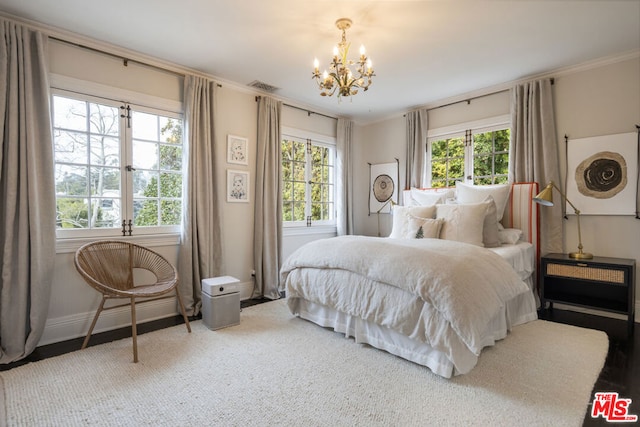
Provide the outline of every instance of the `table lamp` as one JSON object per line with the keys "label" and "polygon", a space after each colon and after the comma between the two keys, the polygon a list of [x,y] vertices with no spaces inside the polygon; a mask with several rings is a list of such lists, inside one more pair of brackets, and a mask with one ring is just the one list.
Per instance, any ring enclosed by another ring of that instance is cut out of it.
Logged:
{"label": "table lamp", "polygon": [[542,191],[533,198],[533,201],[544,206],[553,206],[553,189],[555,188],[569,205],[573,208],[577,219],[578,235],[579,242],[578,245],[578,251],[569,253],[569,258],[580,259],[592,259],[593,257],[592,253],[583,252],[583,246],[581,241],[580,212],[566,196],[556,185],[552,180]]}

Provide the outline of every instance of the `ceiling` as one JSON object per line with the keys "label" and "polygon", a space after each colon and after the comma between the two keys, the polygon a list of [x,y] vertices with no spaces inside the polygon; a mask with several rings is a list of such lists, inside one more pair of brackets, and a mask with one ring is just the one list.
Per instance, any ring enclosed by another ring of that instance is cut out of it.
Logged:
{"label": "ceiling", "polygon": [[[366,122],[398,114],[414,108],[524,78],[603,58],[640,51],[640,0],[429,0],[400,1],[314,0],[187,0],[183,1],[131,0],[88,1],[84,0],[0,0],[0,11],[63,29],[203,72],[216,78],[243,86],[257,80],[278,88],[273,95],[297,105]],[[353,43],[354,55],[361,44],[365,45],[376,75],[370,89],[351,98],[321,97],[311,76],[314,57],[319,58],[321,70],[327,68],[333,47],[341,35],[334,22],[343,16],[352,19],[353,25],[347,32],[347,40]]]}

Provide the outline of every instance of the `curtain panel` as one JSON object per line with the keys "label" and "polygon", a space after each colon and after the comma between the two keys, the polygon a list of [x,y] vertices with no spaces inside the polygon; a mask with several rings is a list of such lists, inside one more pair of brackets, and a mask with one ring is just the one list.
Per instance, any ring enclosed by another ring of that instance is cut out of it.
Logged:
{"label": "curtain panel", "polygon": [[423,176],[426,158],[427,135],[428,125],[428,110],[422,109],[406,113],[406,135],[407,141],[406,164],[405,187],[407,189],[414,187],[421,188],[424,184]]}
{"label": "curtain panel", "polygon": [[202,303],[201,296],[201,279],[219,276],[221,268],[221,232],[218,191],[218,186],[215,171],[215,115],[216,83],[201,77],[186,75],[184,86],[184,128],[185,142],[183,152],[183,164],[187,171],[183,186],[184,201],[183,224],[178,264],[180,278],[178,287],[189,315],[197,315],[200,311]]}
{"label": "curtain panel", "polygon": [[337,235],[349,235],[354,234],[354,223],[353,200],[354,196],[353,187],[352,150],[353,128],[354,122],[350,120],[339,118],[337,124],[337,153],[336,174],[337,178],[336,199],[337,225]]}
{"label": "curtain panel", "polygon": [[0,150],[0,255],[2,266],[0,281],[0,363],[7,363],[27,357],[36,347],[42,335],[47,317],[55,258],[55,215],[56,209],[49,90],[46,50],[46,37],[42,34],[7,20],[0,19],[0,33],[3,39],[0,46]]}
{"label": "curtain panel", "polygon": [[[559,152],[557,140],[551,79],[542,79],[515,86],[511,91],[511,133],[509,175],[509,182],[538,182],[542,189],[551,179],[560,186]],[[563,244],[562,203],[556,203],[551,207],[544,207],[540,208],[541,253],[556,252],[562,252]]]}
{"label": "curtain panel", "polygon": [[282,214],[281,153],[281,118],[282,102],[263,96],[258,99],[258,124],[255,203],[254,224],[254,250],[255,280],[252,298],[264,297],[271,299],[279,299],[280,278],[279,273],[282,262]]}

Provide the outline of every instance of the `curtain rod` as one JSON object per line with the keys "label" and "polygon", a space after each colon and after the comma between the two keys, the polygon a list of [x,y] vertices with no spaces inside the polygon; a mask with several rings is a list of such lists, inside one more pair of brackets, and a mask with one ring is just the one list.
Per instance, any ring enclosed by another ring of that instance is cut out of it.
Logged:
{"label": "curtain rod", "polygon": [[[283,102],[283,106],[284,106],[302,111],[306,112],[310,117],[312,114],[322,116],[330,119],[337,120],[339,120],[335,117],[330,116],[322,113],[315,112],[304,108],[288,104]],[[260,96],[256,96],[255,99],[256,102],[262,97]]]}
{"label": "curtain rod", "polygon": [[[129,62],[151,68],[180,77],[185,77],[187,73],[183,73],[159,66],[151,64],[138,60],[129,58],[103,50],[67,40],[53,36],[48,36],[50,39],[76,47],[107,56],[121,60],[123,62],[123,66],[127,67]],[[222,84],[216,83],[217,87],[222,87]]]}
{"label": "curtain rod", "polygon": [[[437,109],[442,108],[461,103],[465,102],[469,104],[474,100],[493,95],[508,91],[510,89],[505,89],[503,90],[502,90],[486,94],[480,95],[462,100],[449,103],[430,108],[427,109],[427,111],[431,111]],[[554,85],[556,79],[552,78],[549,80],[551,81],[551,85]],[[404,114],[403,117],[406,117],[406,114]]]}

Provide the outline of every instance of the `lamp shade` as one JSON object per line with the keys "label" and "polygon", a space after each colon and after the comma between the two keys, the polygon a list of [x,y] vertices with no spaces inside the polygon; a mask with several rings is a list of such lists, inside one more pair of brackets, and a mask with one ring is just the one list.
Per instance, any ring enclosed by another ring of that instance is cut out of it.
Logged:
{"label": "lamp shade", "polygon": [[533,198],[533,201],[544,206],[554,206],[553,199],[553,184],[549,183],[542,191]]}

